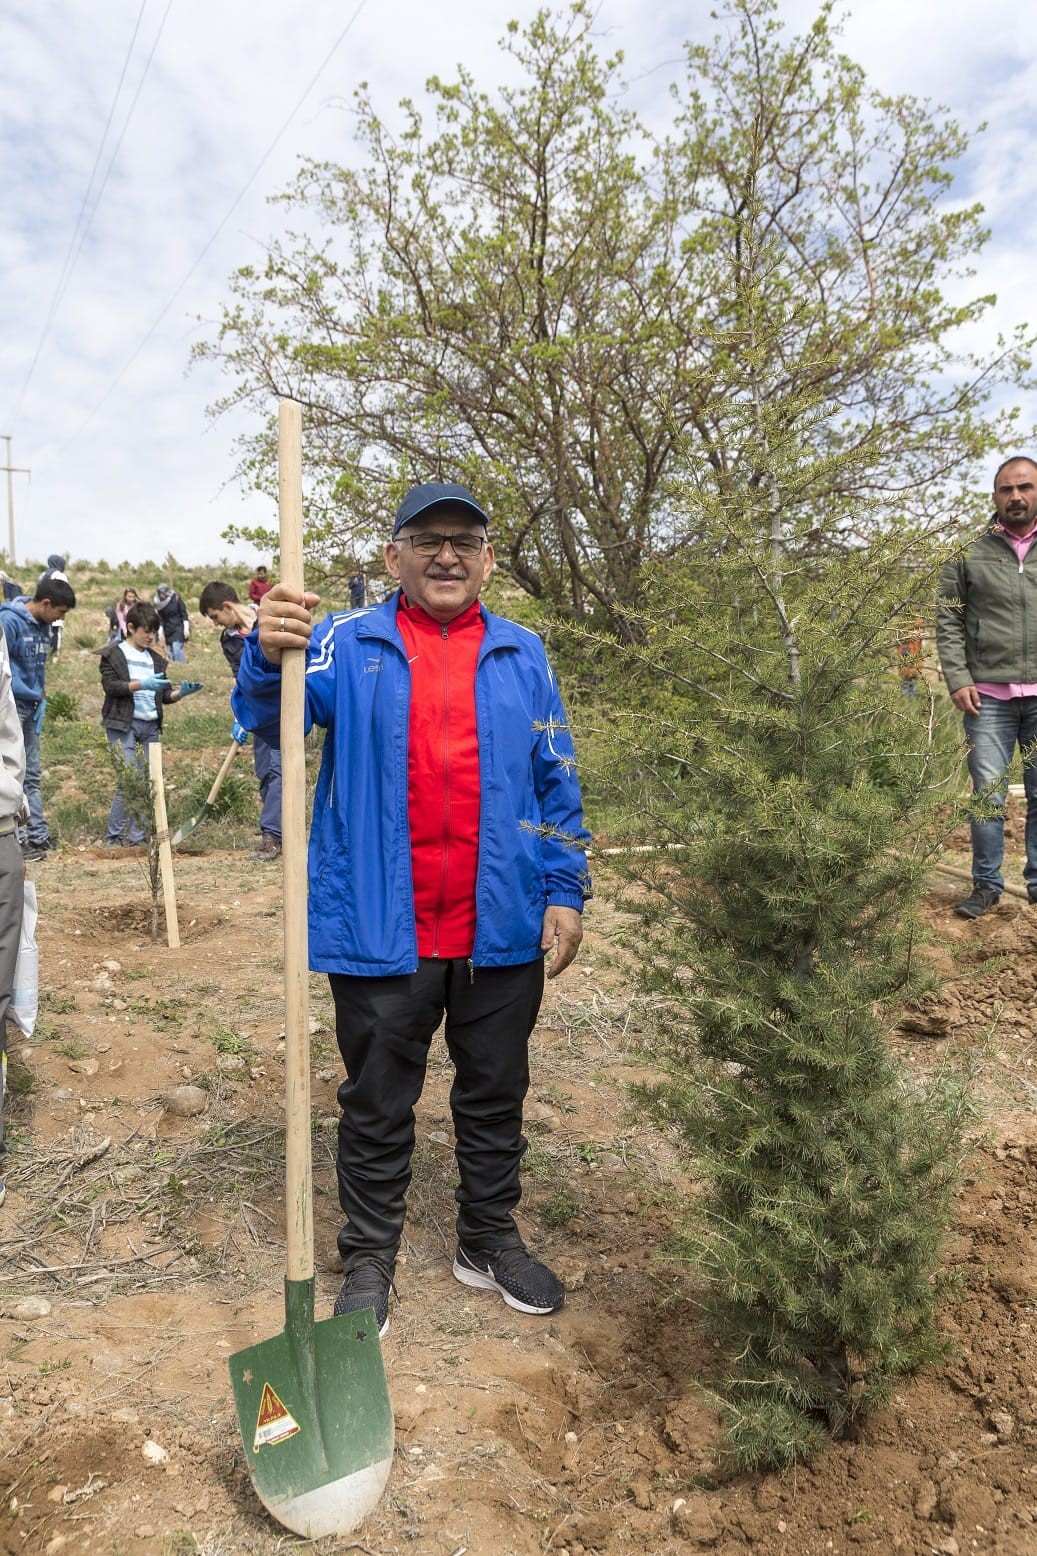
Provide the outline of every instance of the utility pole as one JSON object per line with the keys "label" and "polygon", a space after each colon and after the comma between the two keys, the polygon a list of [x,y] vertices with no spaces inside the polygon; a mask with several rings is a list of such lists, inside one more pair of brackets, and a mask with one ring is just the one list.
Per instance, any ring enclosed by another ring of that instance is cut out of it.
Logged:
{"label": "utility pole", "polygon": [[27,467],[14,467],[11,462],[12,458],[12,437],[8,435],[0,435],[0,439],[7,444],[6,464],[0,468],[6,471],[7,477],[8,512],[8,529],[9,533],[8,548],[9,565],[13,568],[16,564],[13,483],[13,473],[25,473],[31,478],[31,470]]}

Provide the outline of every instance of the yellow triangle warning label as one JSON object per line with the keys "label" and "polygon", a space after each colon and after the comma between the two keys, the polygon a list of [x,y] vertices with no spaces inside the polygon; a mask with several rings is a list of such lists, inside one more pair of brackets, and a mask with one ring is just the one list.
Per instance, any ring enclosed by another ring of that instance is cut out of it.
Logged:
{"label": "yellow triangle warning label", "polygon": [[298,1424],[269,1383],[264,1383],[252,1450],[257,1453],[260,1447],[275,1444],[296,1434],[301,1430]]}

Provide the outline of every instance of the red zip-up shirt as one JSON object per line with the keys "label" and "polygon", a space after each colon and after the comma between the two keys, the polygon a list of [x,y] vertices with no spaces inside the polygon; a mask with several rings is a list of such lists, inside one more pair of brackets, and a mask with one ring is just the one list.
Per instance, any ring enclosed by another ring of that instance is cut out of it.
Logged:
{"label": "red zip-up shirt", "polygon": [[477,600],[452,622],[443,625],[401,596],[396,619],[407,651],[411,677],[408,765],[408,802],[418,955],[422,957],[470,957],[475,935],[475,902],[480,816],[479,756],[475,696],[476,663],[485,628]]}

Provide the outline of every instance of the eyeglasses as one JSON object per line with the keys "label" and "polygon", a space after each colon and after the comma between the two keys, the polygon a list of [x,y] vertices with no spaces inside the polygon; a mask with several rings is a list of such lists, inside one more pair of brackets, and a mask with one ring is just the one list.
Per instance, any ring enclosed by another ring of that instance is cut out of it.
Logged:
{"label": "eyeglasses", "polygon": [[402,540],[408,541],[414,551],[423,556],[436,557],[448,543],[458,557],[474,557],[480,554],[487,542],[485,537],[465,532],[446,535],[434,532],[424,531],[414,535],[405,535],[398,537],[397,543]]}

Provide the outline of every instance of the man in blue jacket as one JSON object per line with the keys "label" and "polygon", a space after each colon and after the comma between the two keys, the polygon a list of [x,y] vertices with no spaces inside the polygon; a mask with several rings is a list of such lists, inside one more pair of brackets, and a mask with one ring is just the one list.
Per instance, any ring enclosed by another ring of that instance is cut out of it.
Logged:
{"label": "man in blue jacket", "polygon": [[327,616],[312,632],[310,610],[319,598],[277,584],[261,602],[257,632],[247,640],[231,705],[242,725],[270,730],[278,714],[281,655],[306,649],[307,719],[327,728],[309,843],[310,967],[329,973],[346,1079],[340,1088],[338,1183],[346,1222],[338,1238],[345,1274],[335,1313],[373,1307],[385,1333],[414,1141],[414,1106],[422,1090],[431,1039],[445,1013],[445,1040],[456,1071],[451,1096],[459,1177],[455,1276],[465,1284],[498,1292],[517,1311],[544,1315],[562,1306],[565,1291],[554,1273],[527,1253],[512,1213],[520,1197],[523,1101],[528,1087],[528,1040],[539,1010],[545,976],[558,975],[576,955],[582,935],[581,910],[589,892],[581,802],[570,735],[551,667],[536,635],[487,611],[477,598],[494,565],[486,515],[467,489],[447,482],[414,486],[401,504],[385,554],[386,569],[401,589],[381,606]]}
{"label": "man in blue jacket", "polygon": [[54,577],[41,580],[32,599],[24,597],[0,605],[0,625],[8,646],[15,703],[22,730],[25,752],[24,792],[29,809],[27,835],[21,840],[25,860],[38,860],[56,845],[49,832],[42,808],[40,742],[45,702],[45,674],[53,627],[62,621],[76,603],[74,591],[67,581]]}

